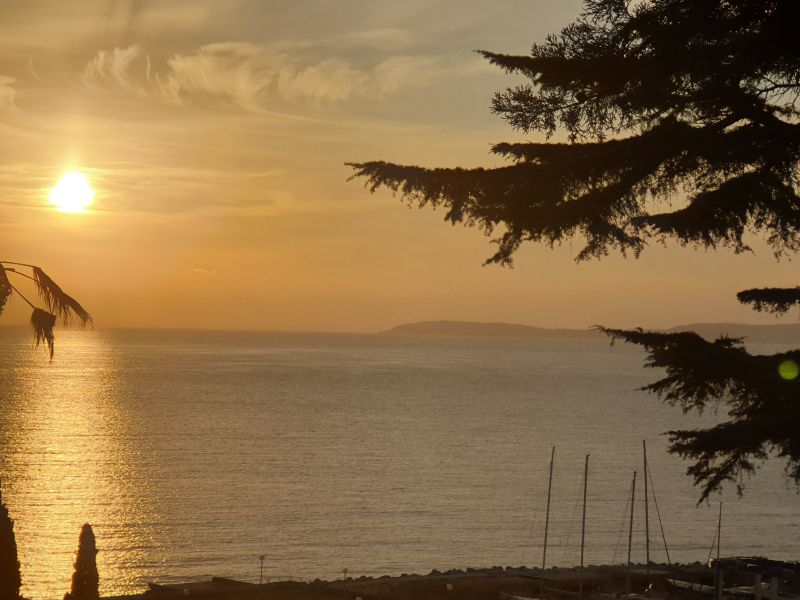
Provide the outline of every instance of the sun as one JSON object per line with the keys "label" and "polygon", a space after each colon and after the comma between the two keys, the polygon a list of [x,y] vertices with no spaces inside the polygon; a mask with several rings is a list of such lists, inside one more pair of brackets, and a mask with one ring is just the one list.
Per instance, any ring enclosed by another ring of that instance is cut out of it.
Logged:
{"label": "sun", "polygon": [[71,213],[80,213],[85,212],[88,206],[92,203],[94,196],[94,192],[87,178],[84,174],[77,172],[68,172],[61,177],[56,185],[51,189],[49,197],[51,203],[57,207],[60,211]]}

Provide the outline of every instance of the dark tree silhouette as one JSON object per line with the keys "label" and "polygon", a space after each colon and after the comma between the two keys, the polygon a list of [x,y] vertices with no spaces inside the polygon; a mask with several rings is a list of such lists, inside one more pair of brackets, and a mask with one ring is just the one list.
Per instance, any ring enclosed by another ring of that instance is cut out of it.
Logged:
{"label": "dark tree silhouette", "polygon": [[91,525],[87,523],[82,526],[72,579],[70,592],[65,595],[65,600],[99,600],[99,577],[96,562],[97,552],[95,538]]}
{"label": "dark tree silhouette", "polygon": [[613,339],[620,339],[643,346],[648,354],[645,366],[662,368],[667,372],[665,377],[643,388],[658,395],[668,404],[680,407],[684,413],[724,404],[727,408],[728,420],[707,429],[669,431],[670,451],[695,462],[687,471],[702,488],[701,502],[727,480],[735,482],[740,493],[743,488],[743,476],[755,472],[758,461],[766,459],[770,452],[785,459],[787,476],[797,483],[800,479],[800,383],[797,377],[800,363],[800,350],[771,355],[751,355],[744,349],[742,339],[723,337],[711,342],[692,332],[668,333],[617,330],[602,328]]}
{"label": "dark tree silhouette", "polygon": [[[33,309],[30,321],[33,328],[36,347],[43,343],[48,347],[51,360],[53,356],[55,337],[53,331],[56,321],[60,317],[65,325],[69,325],[73,319],[77,319],[81,327],[91,324],[92,320],[90,314],[73,298],[64,292],[58,284],[54,281],[39,267],[32,265],[7,261],[0,261],[0,315],[8,299],[14,292]],[[16,287],[10,281],[9,274],[27,279],[33,282],[40,297],[46,308],[37,307]]]}
{"label": "dark tree silhouette", "polygon": [[[510,264],[515,251],[527,240],[552,245],[577,237],[586,241],[576,260],[606,256],[612,248],[637,257],[650,240],[677,240],[680,244],[747,251],[746,234],[761,234],[777,256],[800,249],[800,198],[798,192],[800,149],[800,49],[794,31],[800,19],[800,2],[790,0],[585,0],[581,18],[533,47],[528,57],[480,51],[490,62],[511,73],[523,75],[530,81],[495,94],[491,109],[520,132],[541,132],[549,139],[558,129],[566,132],[570,143],[497,143],[491,150],[511,163],[495,169],[427,168],[381,162],[348,163],[370,191],[387,188],[412,205],[444,208],[446,221],[480,227],[498,246],[486,263]],[[778,377],[778,364],[799,358],[793,353],[768,357],[749,356],[738,339],[708,342],[693,334],[662,334],[605,329],[610,336],[641,345],[649,352],[648,365],[666,368],[667,377],[646,388],[687,410],[725,404],[730,421],[709,429],[671,432],[671,451],[695,461],[688,471],[702,488],[701,501],[728,479],[741,487],[742,477],[771,452],[787,459],[787,475],[800,484],[800,428],[788,425],[797,422],[800,383]],[[800,289],[757,289],[740,292],[740,301],[779,313],[800,301]]]}
{"label": "dark tree silhouette", "polygon": [[20,564],[18,560],[16,541],[13,528],[14,524],[2,499],[2,489],[0,489],[0,600],[16,600],[20,598],[19,593],[21,585]]}

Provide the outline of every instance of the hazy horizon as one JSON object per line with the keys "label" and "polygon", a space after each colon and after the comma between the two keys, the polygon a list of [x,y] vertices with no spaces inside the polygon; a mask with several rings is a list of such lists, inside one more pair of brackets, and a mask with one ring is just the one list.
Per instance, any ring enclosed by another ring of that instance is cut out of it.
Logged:
{"label": "hazy horizon", "polygon": [[[56,338],[65,332],[74,332],[78,334],[82,331],[109,331],[140,330],[145,331],[208,332],[298,334],[313,334],[372,335],[390,333],[395,329],[407,326],[444,323],[453,324],[482,325],[489,326],[496,325],[540,329],[544,331],[562,331],[592,333],[597,324],[582,326],[549,327],[535,323],[514,322],[494,320],[484,321],[458,320],[440,318],[396,323],[383,329],[369,330],[336,330],[292,329],[262,328],[208,327],[128,325],[118,325],[110,326],[96,325],[85,328],[68,326],[58,323],[55,329]],[[694,322],[674,323],[661,326],[651,326],[647,324],[634,325],[646,330],[662,331],[695,327],[733,326],[744,327],[785,327],[800,326],[800,322],[776,322],[772,323],[754,322],[707,321],[703,322]],[[0,329],[30,329],[29,323],[4,320],[0,325]],[[604,326],[615,327],[615,324],[603,324]]]}

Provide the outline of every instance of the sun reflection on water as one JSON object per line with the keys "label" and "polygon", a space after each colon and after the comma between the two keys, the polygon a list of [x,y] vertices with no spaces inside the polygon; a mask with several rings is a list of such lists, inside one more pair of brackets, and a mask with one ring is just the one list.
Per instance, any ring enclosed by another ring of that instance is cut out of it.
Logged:
{"label": "sun reflection on water", "polygon": [[23,583],[22,595],[31,598],[61,598],[68,589],[79,531],[84,522],[92,523],[98,540],[98,565],[101,577],[101,595],[121,591],[104,585],[103,575],[114,572],[116,581],[125,582],[118,572],[132,562],[146,562],[149,544],[149,527],[142,523],[142,514],[152,519],[153,507],[142,505],[148,495],[141,490],[143,482],[136,469],[137,448],[132,447],[127,429],[131,421],[117,401],[117,355],[101,333],[61,331],[55,360],[50,364],[43,355],[24,345],[1,347],[4,360],[0,365],[0,442],[5,450],[0,457],[0,470],[5,498],[14,519]]}

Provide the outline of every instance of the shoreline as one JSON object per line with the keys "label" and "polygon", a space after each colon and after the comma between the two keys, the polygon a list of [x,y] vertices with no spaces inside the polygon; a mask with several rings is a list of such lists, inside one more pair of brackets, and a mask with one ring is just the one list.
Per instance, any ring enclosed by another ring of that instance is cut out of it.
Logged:
{"label": "shoreline", "polygon": [[[417,598],[443,599],[448,598],[473,598],[479,600],[496,600],[501,594],[536,598],[543,587],[549,598],[577,598],[579,587],[583,587],[584,595],[621,592],[625,590],[628,571],[626,565],[590,565],[585,567],[552,567],[545,569],[530,567],[493,567],[440,570],[434,569],[426,574],[411,574],[349,577],[332,580],[313,579],[313,581],[284,578],[259,584],[218,577],[209,580],[172,584],[150,584],[150,589],[138,594],[119,596],[103,596],[104,600],[170,600],[174,598],[201,597],[207,600],[323,600],[360,598],[364,600],[411,600]],[[711,572],[707,566],[699,562],[687,564],[649,564],[632,564],[630,568],[631,591],[643,591],[650,583],[657,589],[663,586],[667,578],[678,578],[698,581]]]}

